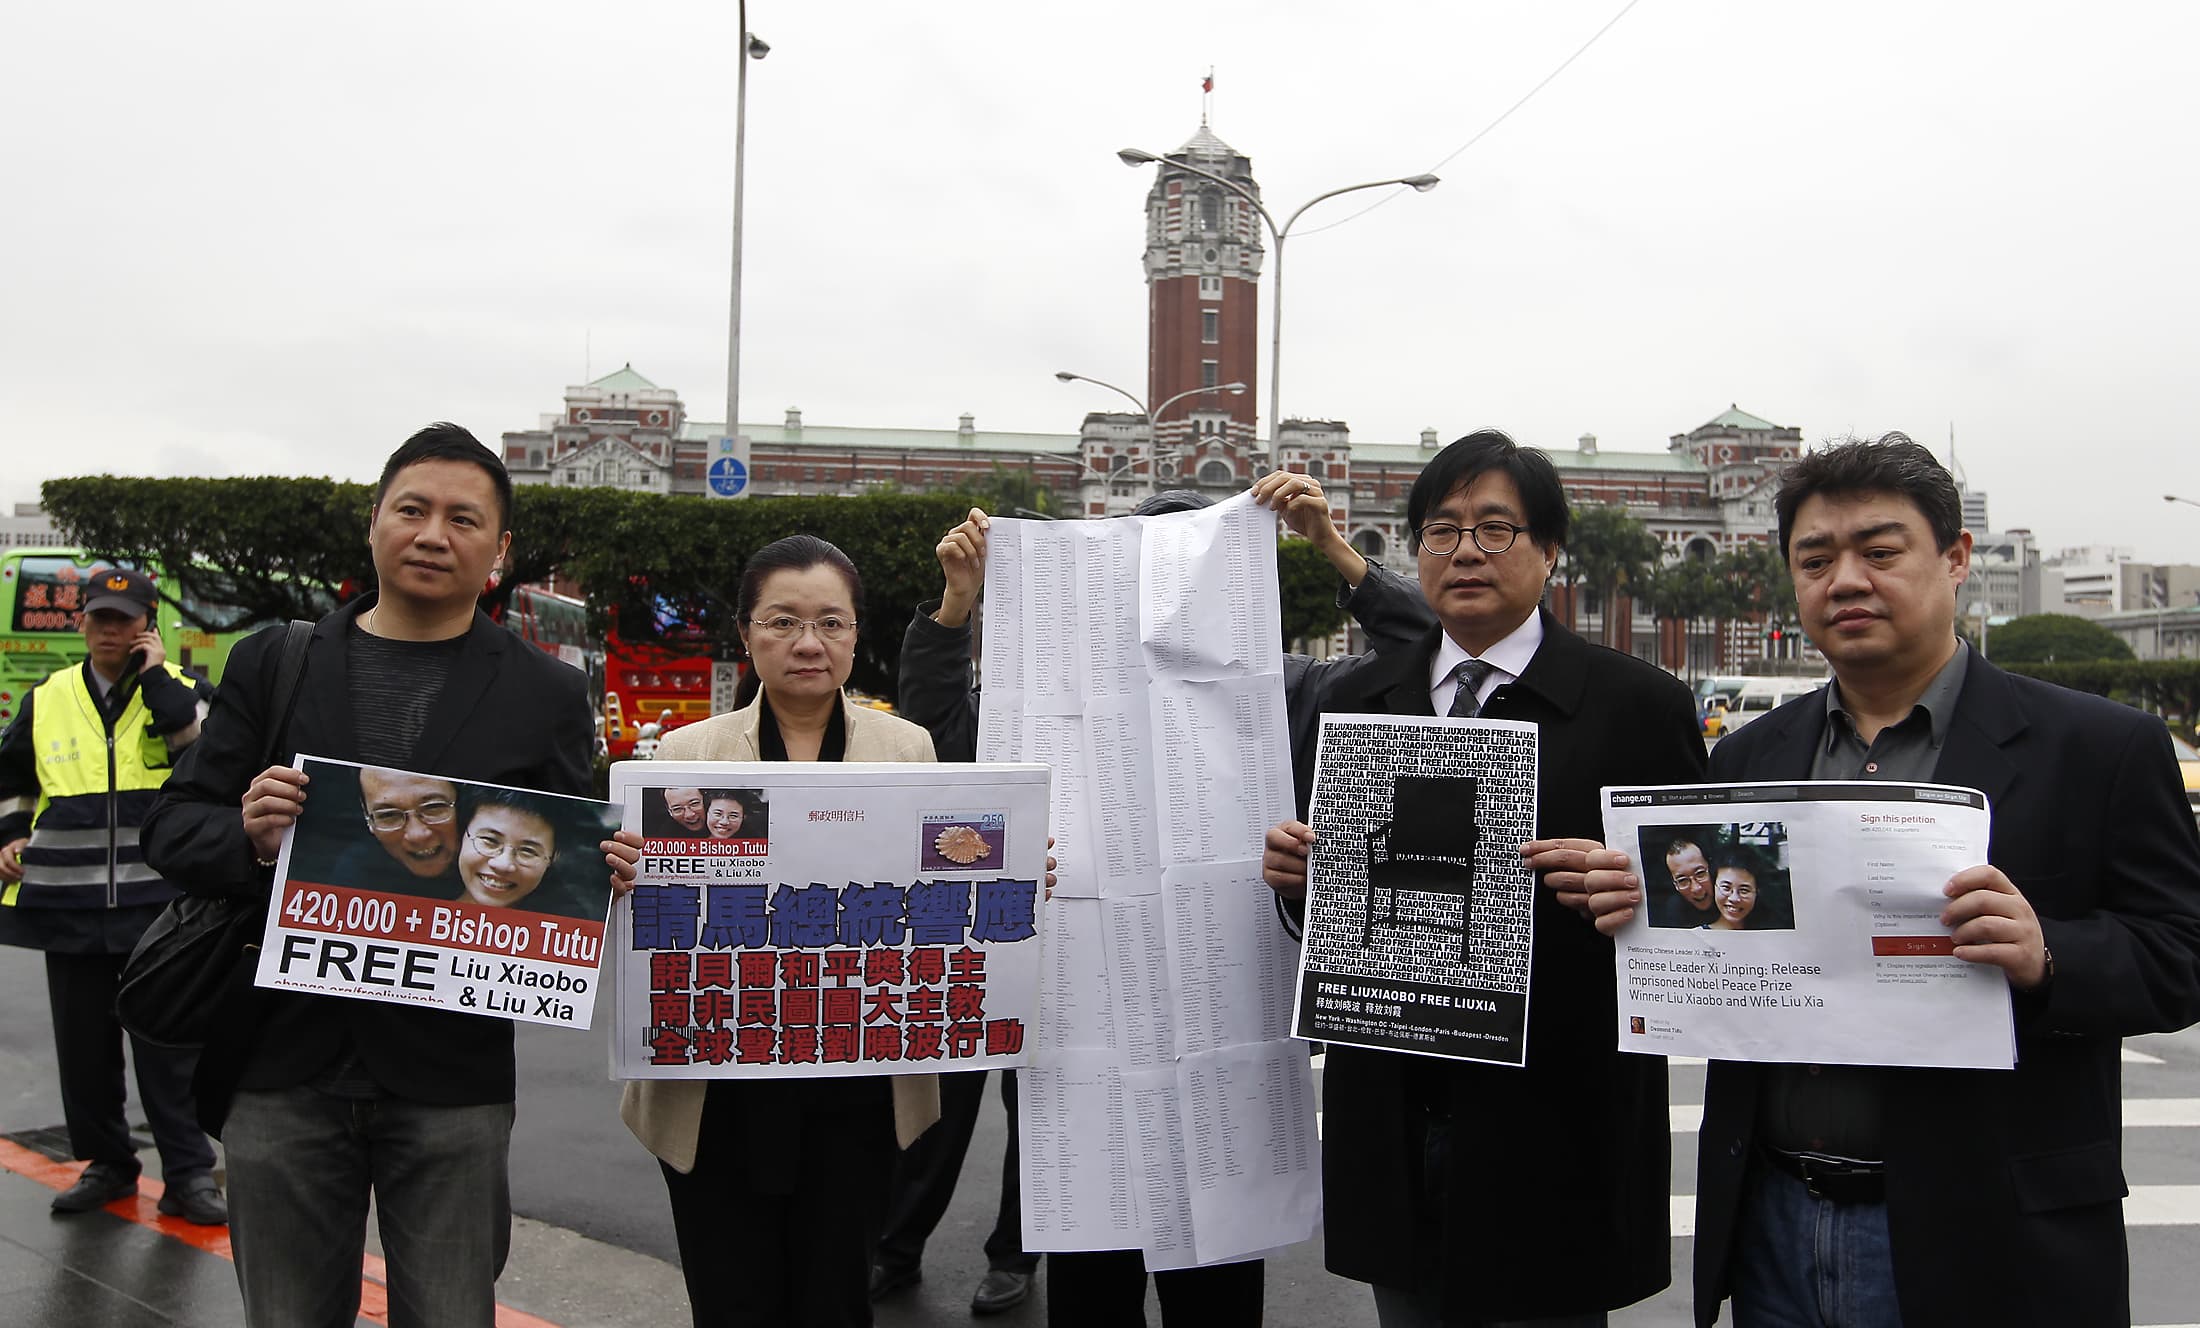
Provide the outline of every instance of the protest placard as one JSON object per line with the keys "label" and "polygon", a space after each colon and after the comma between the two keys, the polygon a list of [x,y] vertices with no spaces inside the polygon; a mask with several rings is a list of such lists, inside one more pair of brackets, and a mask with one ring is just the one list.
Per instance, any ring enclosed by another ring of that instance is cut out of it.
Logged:
{"label": "protest placard", "polygon": [[1516,1066],[1525,1063],[1530,989],[1534,883],[1517,846],[1534,837],[1538,756],[1536,727],[1517,721],[1369,715],[1324,715],[1310,815],[1317,839],[1309,860],[1305,937],[1296,996],[1294,1032],[1311,1040]]}
{"label": "protest placard", "polygon": [[1806,782],[1607,788],[1604,815],[1607,843],[1627,853],[1642,880],[1643,904],[1614,940],[1620,1049],[1752,1061],[2008,1069],[2015,1063],[2011,997],[2003,969],[1956,959],[1950,929],[1939,921],[1949,878],[1986,860],[1991,814],[1984,795],[1970,789],[1903,782]]}
{"label": "protest placard", "polygon": [[635,892],[614,914],[612,1074],[620,1078],[800,1078],[971,1070],[1023,1065],[1035,1029],[1049,785],[1045,766],[864,763],[633,762],[612,767],[613,799],[645,841]]}
{"label": "protest placard", "polygon": [[434,1008],[578,1028],[591,1025],[611,885],[599,844],[618,828],[618,810],[608,803],[302,755],[295,762],[312,781],[303,811],[283,842],[255,980],[264,987]]}

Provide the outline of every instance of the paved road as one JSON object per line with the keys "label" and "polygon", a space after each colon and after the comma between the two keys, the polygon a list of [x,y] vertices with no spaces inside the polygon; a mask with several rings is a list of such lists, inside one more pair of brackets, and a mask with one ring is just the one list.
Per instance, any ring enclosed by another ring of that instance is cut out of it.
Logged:
{"label": "paved road", "polygon": [[[512,1262],[499,1292],[507,1302],[564,1327],[678,1322],[684,1317],[670,1224],[656,1167],[618,1124],[601,1036],[521,1028],[521,1101],[513,1154],[515,1208],[521,1217]],[[2134,1323],[2141,1325],[2200,1325],[2200,1264],[2192,1257],[2200,1227],[2200,1031],[2130,1040],[2125,1051],[2126,1167],[2134,1192],[2127,1206],[2134,1274]],[[882,1328],[940,1328],[971,1323],[966,1299],[984,1269],[980,1250],[997,1190],[1003,1116],[993,1099],[981,1119],[962,1187],[927,1256],[925,1282],[879,1307]],[[0,948],[0,1134],[34,1145],[49,1141],[60,1120],[40,959],[35,955]],[[1266,1322],[1279,1328],[1354,1328],[1375,1323],[1364,1289],[1323,1272],[1317,1243],[1270,1262]],[[1702,1067],[1679,1064],[1673,1074],[1676,1230],[1689,1225]],[[1671,1292],[1614,1316],[1620,1328],[1676,1328],[1689,1322],[1685,1293]],[[139,1253],[99,1272],[117,1286],[174,1270]],[[1045,1323],[1038,1300],[991,1322],[1010,1326]],[[234,1322],[234,1306],[209,1318],[162,1317],[160,1323],[224,1325]],[[1684,1276],[1692,1250],[1685,1235],[1674,1240],[1674,1266]],[[44,1203],[0,1188],[0,1201]],[[218,1291],[224,1271],[200,1278]],[[12,1311],[0,1303],[0,1325]]]}

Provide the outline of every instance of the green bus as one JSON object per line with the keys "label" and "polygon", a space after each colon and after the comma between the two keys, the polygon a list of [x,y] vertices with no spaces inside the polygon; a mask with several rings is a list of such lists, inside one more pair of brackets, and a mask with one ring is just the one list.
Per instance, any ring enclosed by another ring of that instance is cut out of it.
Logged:
{"label": "green bus", "polygon": [[[108,564],[87,559],[80,549],[32,547],[0,551],[0,727],[12,722],[25,696],[52,672],[81,663],[86,652],[79,624],[80,606],[89,577]],[[163,601],[157,624],[172,662],[217,684],[230,649],[252,629],[213,634],[189,625],[174,603]],[[156,568],[150,573],[157,584],[162,580]]]}

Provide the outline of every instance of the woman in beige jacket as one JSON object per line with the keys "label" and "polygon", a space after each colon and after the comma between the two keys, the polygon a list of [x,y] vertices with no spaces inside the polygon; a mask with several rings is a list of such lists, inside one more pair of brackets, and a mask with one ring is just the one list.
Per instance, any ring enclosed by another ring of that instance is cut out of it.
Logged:
{"label": "woman in beige jacket", "polygon": [[[937,1081],[931,1074],[755,1082],[647,1080],[626,1085],[621,1118],[660,1161],[667,1182],[695,1325],[870,1325],[867,1274],[897,1155],[939,1116]],[[815,536],[792,536],[758,550],[745,568],[739,595],[740,628],[758,691],[744,708],[675,730],[662,740],[657,759],[692,761],[932,761],[935,752],[924,728],[847,701],[841,691],[851,667],[862,597],[858,571],[842,551]]]}

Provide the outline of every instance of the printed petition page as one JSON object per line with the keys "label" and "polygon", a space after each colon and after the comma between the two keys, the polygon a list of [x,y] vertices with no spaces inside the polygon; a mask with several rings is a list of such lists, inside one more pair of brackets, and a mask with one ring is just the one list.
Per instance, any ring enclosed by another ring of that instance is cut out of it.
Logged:
{"label": "printed petition page", "polygon": [[984,631],[986,667],[979,759],[1045,761],[1055,766],[1053,816],[1060,875],[1045,938],[1040,1034],[1019,1098],[1027,1250],[1141,1249],[1154,1270],[1239,1260],[1310,1237],[1319,1226],[1319,1159],[1312,1080],[1305,1047],[1287,1036],[1297,946],[1283,930],[1258,867],[1264,829],[1292,813],[1273,514],[1241,496],[1198,513],[1066,523],[996,519],[989,544]]}

